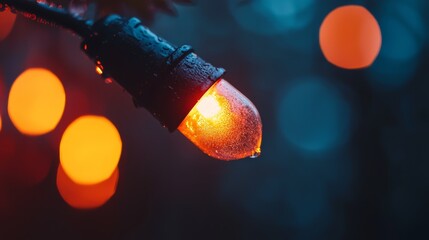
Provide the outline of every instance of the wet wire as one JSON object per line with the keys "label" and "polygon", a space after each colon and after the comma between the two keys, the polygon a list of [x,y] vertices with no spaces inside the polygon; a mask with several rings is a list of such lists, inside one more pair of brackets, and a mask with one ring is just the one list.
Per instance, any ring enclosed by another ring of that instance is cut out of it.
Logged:
{"label": "wet wire", "polygon": [[18,12],[26,17],[31,19],[37,22],[50,24],[63,27],[72,31],[82,37],[87,37],[91,32],[91,22],[80,18],[68,12],[67,10],[51,6],[45,3],[34,1],[36,0],[0,0],[0,4],[2,8],[8,7],[14,12]]}

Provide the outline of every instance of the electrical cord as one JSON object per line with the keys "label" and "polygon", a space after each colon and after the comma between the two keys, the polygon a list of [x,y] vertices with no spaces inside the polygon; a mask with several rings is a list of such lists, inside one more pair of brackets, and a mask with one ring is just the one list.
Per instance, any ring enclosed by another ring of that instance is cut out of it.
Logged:
{"label": "electrical cord", "polygon": [[5,9],[3,8],[8,7],[14,12],[19,12],[24,16],[33,20],[37,22],[49,24],[62,27],[70,30],[84,38],[90,36],[91,30],[92,22],[80,18],[76,16],[71,14],[66,10],[50,6],[44,3],[40,3],[34,0],[0,0],[0,9]]}

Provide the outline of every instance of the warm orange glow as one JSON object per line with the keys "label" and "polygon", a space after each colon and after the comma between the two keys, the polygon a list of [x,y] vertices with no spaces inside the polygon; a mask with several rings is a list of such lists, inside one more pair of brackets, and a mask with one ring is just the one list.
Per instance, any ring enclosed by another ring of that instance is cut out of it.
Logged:
{"label": "warm orange glow", "polygon": [[0,133],[2,129],[2,119],[0,114]]}
{"label": "warm orange glow", "polygon": [[377,21],[371,13],[365,7],[354,5],[350,5],[337,8],[327,15],[320,28],[320,45],[323,53],[329,62],[339,67],[347,69],[356,69],[368,67],[373,63],[380,51],[382,40],[381,30]]}
{"label": "warm orange glow", "polygon": [[207,95],[207,96],[203,98],[198,102],[196,106],[195,106],[199,113],[206,118],[211,118],[218,114],[220,112],[221,108],[215,96],[213,95]]}
{"label": "warm orange glow", "polygon": [[16,79],[11,88],[8,103],[8,112],[11,120],[15,127],[23,134],[35,136],[45,134],[55,129],[63,114],[66,100],[65,93],[62,83],[53,73],[48,70],[40,68],[33,68],[25,71]]}
{"label": "warm orange glow", "polygon": [[16,14],[10,13],[12,12],[8,9],[4,10],[6,11],[0,12],[0,41],[4,40],[10,33],[13,28],[16,18]]}
{"label": "warm orange glow", "polygon": [[116,168],[112,175],[106,180],[100,183],[92,185],[80,185],[76,183],[65,174],[64,170],[61,165],[58,167],[56,183],[58,190],[61,196],[67,204],[74,208],[79,209],[92,209],[97,208],[103,205],[115,194],[118,180],[119,176],[119,170]]}
{"label": "warm orange glow", "polygon": [[79,184],[96,184],[108,179],[116,168],[120,159],[122,148],[122,143],[120,135],[117,129],[109,120],[104,117],[98,116],[84,116],[77,119],[68,126],[62,137],[60,145],[60,160],[65,172],[75,182]]}
{"label": "warm orange glow", "polygon": [[252,103],[241,93],[226,81],[221,79],[211,87],[195,106],[177,129],[182,133],[204,152],[212,157],[224,160],[232,160],[258,156],[261,152],[260,148],[262,137],[262,123],[258,112]]}
{"label": "warm orange glow", "polygon": [[96,66],[96,73],[100,75],[104,74],[103,73],[103,71],[101,67],[100,66]]}

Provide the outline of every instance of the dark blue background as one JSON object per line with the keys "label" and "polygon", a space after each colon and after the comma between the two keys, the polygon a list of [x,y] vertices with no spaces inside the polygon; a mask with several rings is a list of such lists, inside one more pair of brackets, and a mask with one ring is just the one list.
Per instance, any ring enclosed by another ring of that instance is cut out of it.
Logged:
{"label": "dark blue background", "polygon": [[[0,216],[0,239],[36,239],[52,237],[56,239],[342,239],[428,239],[429,187],[429,81],[428,2],[423,0],[338,1],[294,0],[198,0],[194,6],[178,6],[178,17],[157,14],[151,27],[154,32],[174,43],[192,45],[200,56],[213,64],[227,69],[226,79],[253,101],[261,115],[263,123],[263,141],[261,158],[228,162],[217,161],[206,156],[178,132],[170,134],[143,109],[135,109],[129,96],[117,84],[106,85],[94,71],[94,66],[79,49],[80,40],[68,32],[30,22],[19,16],[11,35],[0,44],[0,66],[5,86],[2,101],[15,77],[29,67],[45,67],[57,74],[66,88],[67,102],[66,112],[57,129],[47,136],[24,140],[47,146],[50,138],[58,145],[59,137],[69,123],[82,114],[103,114],[115,123],[122,136],[124,148],[119,166],[120,174],[118,189],[114,197],[103,207],[90,211],[74,210],[61,199],[54,184],[58,163],[58,149],[54,144],[48,155],[52,160],[48,177],[37,186],[19,187],[11,183],[3,183],[6,206]],[[382,49],[375,63],[367,69],[350,71],[337,68],[326,61],[319,47],[318,33],[321,22],[331,10],[345,4],[360,4],[368,8],[379,21],[383,36]],[[3,126],[0,138],[17,134],[6,114],[6,101],[1,103]]]}

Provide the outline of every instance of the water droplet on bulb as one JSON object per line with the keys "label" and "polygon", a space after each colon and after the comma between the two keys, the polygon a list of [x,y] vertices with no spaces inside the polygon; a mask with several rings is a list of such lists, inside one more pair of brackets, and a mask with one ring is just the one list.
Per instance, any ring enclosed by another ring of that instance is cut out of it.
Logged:
{"label": "water droplet on bulb", "polygon": [[97,64],[95,70],[98,75],[102,75],[103,73],[103,66],[101,64]]}
{"label": "water droplet on bulb", "polygon": [[36,2],[40,4],[48,4],[47,0],[37,0]]}
{"label": "water droplet on bulb", "polygon": [[72,0],[69,4],[68,9],[71,14],[75,16],[83,17],[86,13],[88,9],[88,5],[87,0]]}
{"label": "water droplet on bulb", "polygon": [[257,148],[254,153],[249,157],[252,158],[258,158],[261,154],[261,149],[259,148]]}
{"label": "water droplet on bulb", "polygon": [[101,66],[101,62],[97,60],[95,63],[95,71],[98,75],[102,75],[104,71],[104,68],[102,64]]}

